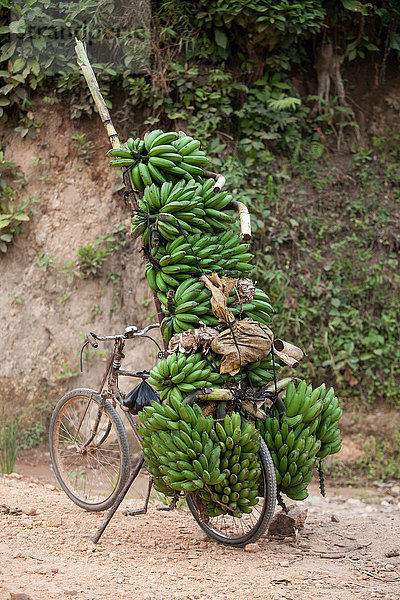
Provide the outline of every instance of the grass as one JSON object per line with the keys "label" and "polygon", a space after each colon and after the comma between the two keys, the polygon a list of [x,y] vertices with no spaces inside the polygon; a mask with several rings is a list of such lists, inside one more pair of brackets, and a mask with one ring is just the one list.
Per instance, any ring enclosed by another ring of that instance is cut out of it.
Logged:
{"label": "grass", "polygon": [[0,412],[0,465],[1,473],[5,473],[8,474],[13,472],[15,462],[18,450],[17,435],[19,424],[19,418],[13,415],[8,415],[4,405],[2,405]]}

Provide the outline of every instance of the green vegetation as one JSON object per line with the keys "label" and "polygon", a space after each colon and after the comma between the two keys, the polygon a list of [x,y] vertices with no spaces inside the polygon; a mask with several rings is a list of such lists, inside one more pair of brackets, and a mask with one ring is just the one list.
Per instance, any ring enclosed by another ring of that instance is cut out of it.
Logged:
{"label": "green vegetation", "polygon": [[69,379],[74,377],[78,375],[78,371],[76,370],[71,369],[71,368],[67,363],[63,363],[62,367],[62,371],[55,376],[59,379]]}
{"label": "green vegetation", "polygon": [[[126,246],[126,231],[123,225],[113,228],[113,233],[100,236],[95,240],[94,244],[90,243],[84,245],[78,251],[78,264],[79,270],[82,276],[87,279],[92,279],[100,276],[101,271],[103,264],[112,253],[121,251]],[[120,280],[120,273],[110,272],[107,276],[107,280],[115,284]],[[65,272],[65,268],[61,271]]]}
{"label": "green vegetation", "polygon": [[326,461],[325,471],[328,476],[341,480],[356,484],[361,481],[369,480],[374,481],[383,481],[396,479],[400,479],[400,432],[395,430],[391,432],[385,432],[384,438],[381,432],[377,432],[377,435],[370,434],[366,438],[364,434],[355,438],[355,442],[360,446],[360,457],[351,459],[345,462],[341,461],[340,456],[332,458]]}
{"label": "green vegetation", "polygon": [[18,437],[20,445],[22,449],[27,450],[31,449],[39,445],[44,441],[45,435],[45,426],[41,423],[33,423],[22,429],[22,430]]}
{"label": "green vegetation", "polygon": [[[0,150],[0,252],[6,253],[8,249],[8,245],[12,243],[18,234],[22,232],[23,223],[30,220],[29,214],[30,204],[40,201],[35,196],[29,199],[25,196],[23,202],[20,198],[19,191],[21,187],[23,174],[17,168],[15,162],[5,161],[4,156],[4,152]],[[8,183],[11,179],[15,181],[13,187]]]}
{"label": "green vegetation", "polygon": [[2,404],[0,411],[0,467],[1,473],[9,473],[13,472],[16,457],[18,449],[17,436],[19,422],[19,418],[13,415],[8,415],[4,404]]}

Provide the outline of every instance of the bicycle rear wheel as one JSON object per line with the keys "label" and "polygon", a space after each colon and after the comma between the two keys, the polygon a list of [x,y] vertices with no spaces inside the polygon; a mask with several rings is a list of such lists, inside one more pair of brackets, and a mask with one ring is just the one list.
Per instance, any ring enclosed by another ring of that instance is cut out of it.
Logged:
{"label": "bicycle rear wheel", "polygon": [[[81,507],[89,511],[101,511],[110,507],[123,487],[130,472],[131,462],[129,442],[125,428],[119,415],[110,402],[106,400],[104,409],[99,413],[99,400],[94,391],[89,389],[77,389],[69,392],[59,401],[52,414],[49,433],[50,456],[55,474],[61,486],[71,500]],[[101,417],[96,430],[95,426],[97,417]]]}
{"label": "bicycle rear wheel", "polygon": [[250,514],[245,514],[240,518],[227,515],[222,515],[215,517],[207,517],[206,523],[200,514],[201,510],[195,497],[191,495],[187,497],[187,503],[191,512],[199,525],[210,537],[223,544],[236,547],[242,547],[259,539],[265,532],[273,516],[276,504],[276,481],[274,465],[265,442],[261,441],[258,457],[261,469],[261,473],[259,489],[259,501]]}

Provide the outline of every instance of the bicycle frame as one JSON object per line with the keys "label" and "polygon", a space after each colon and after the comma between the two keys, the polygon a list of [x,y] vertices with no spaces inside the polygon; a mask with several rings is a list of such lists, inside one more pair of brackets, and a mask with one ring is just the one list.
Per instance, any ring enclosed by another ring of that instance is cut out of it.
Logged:
{"label": "bicycle frame", "polygon": [[[110,357],[102,380],[98,391],[92,394],[86,407],[76,433],[75,440],[79,433],[80,428],[93,397],[95,396],[99,399],[98,406],[98,411],[94,425],[90,435],[88,439],[79,451],[83,454],[95,438],[104,408],[106,400],[110,400],[115,408],[117,404],[122,408],[123,402],[123,398],[118,385],[118,380],[119,376],[124,376],[138,378],[144,380],[149,378],[149,372],[145,371],[133,371],[121,370],[121,366],[124,356],[123,352],[126,340],[135,337],[145,337],[152,340],[159,348],[160,354],[164,354],[156,342],[151,336],[143,335],[151,328],[159,326],[154,324],[145,328],[143,331],[136,334],[131,331],[129,337],[123,335],[115,336],[108,336],[100,337],[90,332],[87,336],[88,343],[94,346],[98,344],[93,339],[106,340],[114,340],[114,346],[113,351]],[[137,440],[141,445],[141,438],[137,431],[137,425],[129,411],[124,411],[128,421]],[[107,437],[111,429],[111,424],[109,424],[99,443],[100,446]]]}

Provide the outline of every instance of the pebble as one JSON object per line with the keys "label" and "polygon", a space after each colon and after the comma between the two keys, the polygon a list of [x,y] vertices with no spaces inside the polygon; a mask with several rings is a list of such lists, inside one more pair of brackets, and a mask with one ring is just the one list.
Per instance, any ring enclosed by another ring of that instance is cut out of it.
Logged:
{"label": "pebble", "polygon": [[43,487],[49,490],[53,491],[57,491],[57,489],[54,485],[50,484],[43,484]]}
{"label": "pebble", "polygon": [[14,472],[12,472],[8,477],[10,478],[19,480],[23,478],[23,476],[18,473]]}
{"label": "pebble", "polygon": [[32,516],[37,515],[38,513],[37,509],[33,508],[25,508],[27,509],[22,509],[22,511],[25,515]]}
{"label": "pebble", "polygon": [[339,518],[334,514],[332,514],[331,517],[331,521],[337,523],[339,522]]}
{"label": "pebble", "polygon": [[363,502],[361,500],[354,498],[349,498],[346,503],[349,505],[356,506],[364,506]]}
{"label": "pebble", "polygon": [[250,543],[245,546],[245,551],[248,552],[257,552],[261,549],[260,548],[259,544],[255,543]]}
{"label": "pebble", "polygon": [[208,547],[208,543],[204,541],[203,541],[199,543],[199,548],[202,549],[206,549]]}
{"label": "pebble", "polygon": [[55,515],[51,517],[50,516],[46,523],[48,527],[60,527],[62,524],[62,520],[60,516],[59,515]]}
{"label": "pebble", "polygon": [[10,592],[10,600],[32,600],[31,596],[28,595],[24,593],[18,592]]}
{"label": "pebble", "polygon": [[75,589],[68,588],[64,588],[64,592],[65,594],[70,596],[74,596],[78,594],[78,591]]}
{"label": "pebble", "polygon": [[21,525],[25,527],[26,528],[33,528],[33,526],[30,520],[28,519],[24,519],[22,520],[21,521]]}
{"label": "pebble", "polygon": [[280,561],[279,564],[280,566],[285,567],[289,567],[290,565],[289,561],[285,561],[287,560],[283,561]]}

